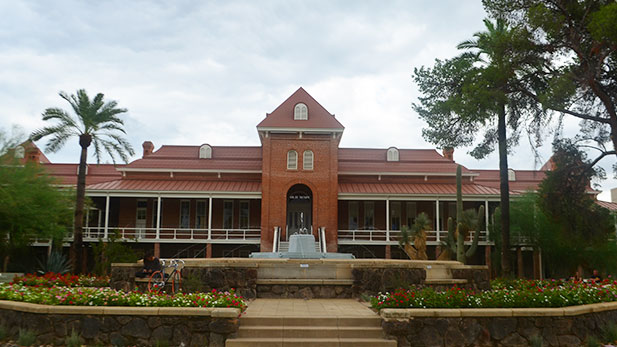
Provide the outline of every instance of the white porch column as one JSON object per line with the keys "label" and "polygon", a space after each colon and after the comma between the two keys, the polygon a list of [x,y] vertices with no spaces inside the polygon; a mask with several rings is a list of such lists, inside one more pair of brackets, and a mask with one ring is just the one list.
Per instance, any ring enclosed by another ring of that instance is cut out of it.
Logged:
{"label": "white porch column", "polygon": [[107,193],[106,198],[105,214],[104,227],[104,232],[103,239],[106,241],[108,238],[109,218],[110,200],[110,195],[108,194]]}
{"label": "white porch column", "polygon": [[440,242],[440,231],[441,227],[440,218],[440,203],[439,199],[436,199],[436,241],[439,242]]}
{"label": "white porch column", "polygon": [[486,236],[487,240],[485,241],[489,241],[489,231],[488,227],[489,221],[489,205],[488,200],[485,200],[485,224]]}
{"label": "white porch column", "polygon": [[389,230],[390,232],[390,213],[389,202],[389,198],[386,198],[386,237],[386,241],[390,241]]}
{"label": "white porch column", "polygon": [[161,215],[161,201],[162,199],[160,195],[157,198],[157,211],[156,230],[156,238],[157,240],[160,239],[160,222],[162,218]]}
{"label": "white porch column", "polygon": [[212,200],[212,195],[209,196],[208,209],[208,240],[212,239],[211,238],[212,222],[212,204],[213,198]]}

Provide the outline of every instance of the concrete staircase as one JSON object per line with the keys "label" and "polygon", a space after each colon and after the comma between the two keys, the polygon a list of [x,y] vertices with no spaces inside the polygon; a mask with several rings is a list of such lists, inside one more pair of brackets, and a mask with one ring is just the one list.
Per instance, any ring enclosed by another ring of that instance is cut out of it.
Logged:
{"label": "concrete staircase", "polygon": [[334,317],[330,316],[320,317],[313,316],[309,317],[270,317],[241,317],[237,338],[226,340],[226,347],[258,347],[293,346],[316,347],[346,346],[371,347],[395,347],[397,344],[395,340],[384,340],[380,316],[368,317]]}
{"label": "concrete staircase", "polygon": [[[289,250],[289,241],[281,241],[279,244],[279,252],[288,252]],[[320,249],[319,242],[315,242],[315,252],[320,252]]]}

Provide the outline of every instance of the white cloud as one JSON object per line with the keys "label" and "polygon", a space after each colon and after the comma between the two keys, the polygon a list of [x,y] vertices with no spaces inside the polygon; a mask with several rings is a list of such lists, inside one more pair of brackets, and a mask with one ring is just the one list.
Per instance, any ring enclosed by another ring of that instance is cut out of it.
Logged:
{"label": "white cloud", "polygon": [[[413,68],[432,64],[435,58],[447,58],[457,54],[456,45],[482,29],[484,13],[480,1],[341,1],[228,1],[224,2],[164,1],[121,1],[87,2],[61,1],[0,2],[3,20],[0,24],[0,119],[4,127],[19,123],[27,133],[41,126],[40,114],[48,106],[68,107],[56,94],[61,90],[71,92],[83,87],[91,94],[101,92],[129,110],[125,128],[139,158],[143,141],[152,140],[157,147],[165,144],[260,145],[254,126],[299,87],[303,87],[346,126],[341,146],[368,147],[432,148],[420,137],[423,124],[410,107],[419,94],[411,79]],[[510,160],[511,166],[518,169],[534,169],[529,147],[524,140]],[[498,167],[496,154],[480,162],[468,156],[465,149],[458,149],[455,157],[470,168]],[[78,157],[77,144],[68,143],[61,152],[49,156],[54,162],[76,162]],[[546,160],[551,155],[549,143],[540,149]],[[603,182],[604,189],[617,185],[614,179]],[[565,126],[568,132],[577,131],[577,122]]]}

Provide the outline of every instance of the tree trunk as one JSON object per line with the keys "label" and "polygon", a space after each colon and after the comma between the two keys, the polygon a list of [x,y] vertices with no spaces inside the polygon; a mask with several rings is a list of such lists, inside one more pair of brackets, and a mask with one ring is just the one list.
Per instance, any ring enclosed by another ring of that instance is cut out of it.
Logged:
{"label": "tree trunk", "polygon": [[509,197],[508,165],[507,156],[506,118],[505,103],[502,102],[499,109],[498,120],[498,137],[499,159],[500,183],[501,226],[502,245],[501,254],[501,264],[502,276],[511,276],[510,257],[510,220]]}
{"label": "tree trunk", "polygon": [[83,134],[79,136],[79,141],[81,148],[81,153],[79,165],[78,178],[77,183],[76,202],[74,218],[74,238],[70,256],[72,268],[74,273],[82,273],[86,271],[84,268],[82,259],[83,253],[83,227],[84,211],[85,197],[86,175],[87,149],[91,143],[92,139],[91,135],[87,134]]}

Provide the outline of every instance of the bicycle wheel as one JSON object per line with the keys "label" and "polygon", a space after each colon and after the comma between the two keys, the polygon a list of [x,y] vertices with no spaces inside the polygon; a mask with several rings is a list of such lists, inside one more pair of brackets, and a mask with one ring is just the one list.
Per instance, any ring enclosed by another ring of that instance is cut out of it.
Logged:
{"label": "bicycle wheel", "polygon": [[172,293],[175,293],[180,291],[181,287],[181,275],[179,271],[175,271],[171,276],[170,278],[171,282],[171,289]]}
{"label": "bicycle wheel", "polygon": [[164,276],[162,272],[160,271],[155,271],[150,277],[148,283],[148,291],[151,292],[159,292],[164,288],[165,284]]}

